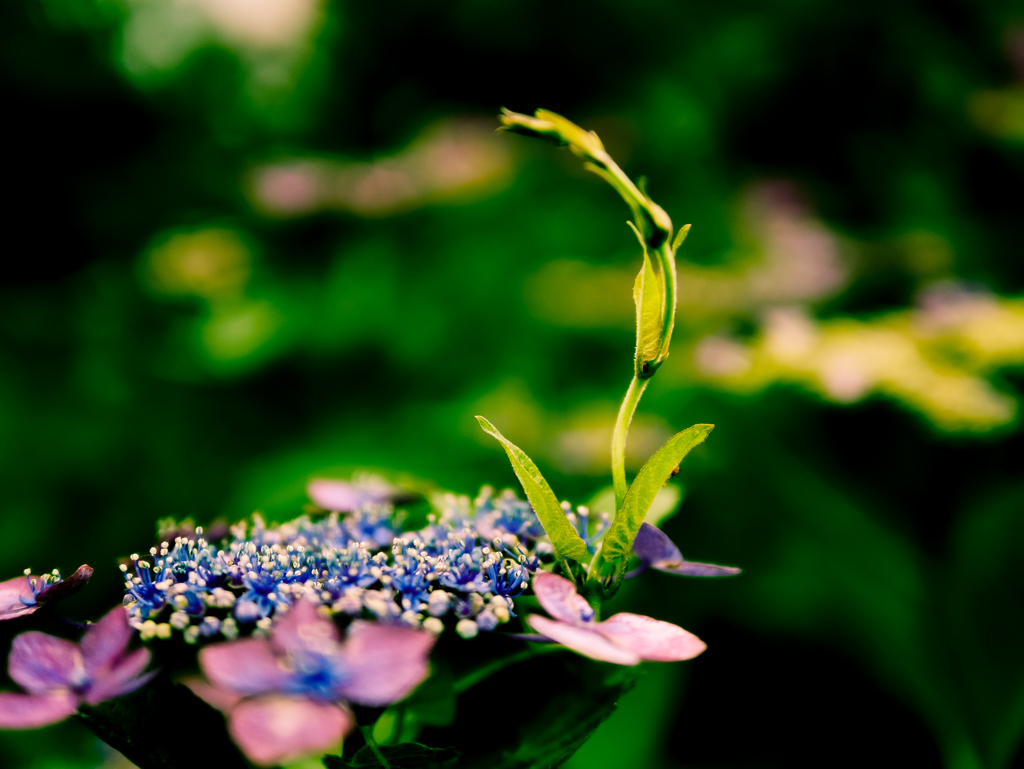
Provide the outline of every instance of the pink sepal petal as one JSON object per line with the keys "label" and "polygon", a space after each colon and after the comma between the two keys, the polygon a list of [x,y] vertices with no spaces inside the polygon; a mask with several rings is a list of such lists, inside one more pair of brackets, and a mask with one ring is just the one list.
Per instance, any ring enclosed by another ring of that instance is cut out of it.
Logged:
{"label": "pink sepal petal", "polygon": [[381,706],[404,699],[429,675],[428,657],[437,637],[425,631],[395,626],[387,626],[364,621],[356,621],[350,625],[343,652],[346,669],[349,677],[340,689],[342,698],[367,706]]}
{"label": "pink sepal petal", "polygon": [[334,623],[320,616],[316,604],[308,600],[300,600],[291,607],[271,632],[270,642],[273,649],[277,654],[285,654],[306,648],[310,644],[316,644],[326,642],[336,642],[340,636]]}
{"label": "pink sepal petal", "polygon": [[128,655],[101,678],[94,679],[84,698],[87,703],[92,705],[127,694],[141,687],[156,675],[156,670],[147,674],[143,672],[148,665],[151,657],[151,650],[143,648]]}
{"label": "pink sepal petal", "polygon": [[8,666],[8,672],[11,678],[28,692],[35,694],[48,692],[55,689],[72,688],[86,683],[86,674],[78,644],[36,631],[28,631],[15,637],[11,647]]}
{"label": "pink sepal petal", "polygon": [[526,621],[538,632],[570,649],[593,659],[623,665],[638,665],[642,658],[635,652],[614,643],[588,627],[561,622],[537,615],[529,615]]}
{"label": "pink sepal petal", "polygon": [[319,702],[305,698],[280,695],[269,695],[241,701],[231,712],[229,719],[229,732],[236,743],[250,760],[261,766],[271,766],[290,763],[309,756],[338,751],[344,737],[354,725],[354,720],[349,712],[334,704]]}
{"label": "pink sepal petal", "polygon": [[595,624],[594,630],[617,644],[639,655],[642,659],[654,661],[677,661],[691,659],[706,650],[706,644],[694,635],[676,625],[649,617],[630,613],[619,613],[606,620]]}
{"label": "pink sepal petal", "polygon": [[577,624],[590,620],[594,615],[594,611],[583,597],[579,596],[572,582],[562,577],[546,571],[538,571],[531,582],[535,594],[542,607],[554,618],[571,624]]}
{"label": "pink sepal petal", "polygon": [[[0,583],[0,621],[13,619],[30,614],[38,610],[39,606],[34,604],[35,598],[26,576],[20,576]],[[22,597],[33,605],[26,605],[22,602]]]}
{"label": "pink sepal petal", "polygon": [[205,647],[199,653],[199,663],[205,675],[214,686],[242,696],[278,691],[283,688],[291,676],[279,663],[268,640],[249,638]]}
{"label": "pink sepal petal", "polygon": [[69,692],[60,692],[49,694],[8,693],[0,693],[0,729],[33,729],[56,723],[63,720],[76,712],[78,704],[74,695]]}
{"label": "pink sepal petal", "polygon": [[242,700],[242,696],[228,692],[212,685],[203,678],[197,676],[193,676],[182,680],[181,683],[188,687],[194,694],[214,708],[226,714]]}
{"label": "pink sepal petal", "polygon": [[80,642],[82,654],[89,677],[94,680],[104,677],[118,663],[125,653],[131,637],[132,629],[129,624],[126,608],[120,606],[114,608],[90,626]]}

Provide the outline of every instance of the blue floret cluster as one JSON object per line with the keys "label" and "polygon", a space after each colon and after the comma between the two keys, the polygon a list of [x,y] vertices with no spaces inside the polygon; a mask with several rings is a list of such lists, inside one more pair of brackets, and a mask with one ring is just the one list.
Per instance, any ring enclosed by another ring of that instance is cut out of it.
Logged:
{"label": "blue floret cluster", "polygon": [[[369,618],[382,623],[424,628],[438,634],[448,625],[466,639],[495,629],[515,615],[514,600],[528,589],[532,575],[555,554],[531,505],[507,490],[499,494],[485,486],[475,500],[449,495],[437,500],[424,528],[404,532],[393,507],[389,502],[368,502],[349,513],[330,512],[315,520],[307,515],[269,527],[259,516],[235,525],[219,544],[206,541],[201,528],[150,549],[149,557],[134,555],[121,567],[125,580],[125,602],[131,622],[144,640],[170,638],[179,632],[187,643],[269,633],[277,617],[302,597],[318,603],[322,613]],[[562,503],[567,516],[592,543],[607,529],[608,517]]]}

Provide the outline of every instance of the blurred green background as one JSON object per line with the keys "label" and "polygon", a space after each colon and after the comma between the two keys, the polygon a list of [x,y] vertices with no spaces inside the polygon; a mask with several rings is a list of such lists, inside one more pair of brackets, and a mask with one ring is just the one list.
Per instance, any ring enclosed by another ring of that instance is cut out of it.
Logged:
{"label": "blurred green background", "polygon": [[[0,5],[0,76],[5,150],[0,354],[0,577],[90,562],[98,575],[67,611],[95,617],[121,594],[116,558],[149,545],[158,518],[296,514],[309,476],[367,466],[424,477],[462,493],[515,482],[504,456],[471,419],[481,412],[536,459],[560,495],[581,504],[609,483],[609,432],[632,369],[632,280],[640,261],[622,201],[567,153],[493,130],[497,107],[554,109],[599,134],[627,173],[648,176],[651,196],[692,233],[680,254],[681,297],[673,354],[649,389],[629,438],[633,469],[672,432],[701,421],[718,427],[682,467],[683,506],[665,528],[689,558],[744,566],[742,578],[711,583],[653,574],[629,584],[617,605],[684,625],[710,644],[694,663],[653,667],[570,767],[1024,767],[1024,487],[1019,410],[1024,368],[1024,11],[1011,1],[728,2],[474,0],[368,3],[315,0],[10,0]],[[0,733],[0,765],[16,767],[126,767],[74,722],[35,733]],[[168,728],[188,730],[182,714],[169,714]]]}

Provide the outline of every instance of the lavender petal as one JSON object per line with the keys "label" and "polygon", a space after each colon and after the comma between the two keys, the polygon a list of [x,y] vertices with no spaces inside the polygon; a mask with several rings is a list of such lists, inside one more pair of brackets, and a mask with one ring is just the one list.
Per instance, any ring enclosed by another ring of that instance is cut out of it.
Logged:
{"label": "lavender petal", "polygon": [[87,677],[79,647],[72,642],[36,631],[30,631],[18,635],[13,641],[9,658],[8,671],[11,678],[28,692],[35,694],[47,693],[56,689],[72,688],[83,684]]}
{"label": "lavender petal", "polygon": [[633,543],[633,552],[639,557],[645,568],[656,562],[682,562],[683,558],[678,548],[664,532],[649,523],[643,522]]}
{"label": "lavender petal", "polygon": [[686,561],[675,544],[661,530],[650,524],[643,522],[633,545],[633,551],[641,560],[640,567],[624,575],[627,580],[650,568],[677,575],[707,577],[732,576],[740,573],[741,569],[697,562]]}
{"label": "lavender petal", "polygon": [[92,705],[127,694],[141,687],[156,675],[156,670],[146,674],[142,673],[150,662],[151,654],[149,649],[140,649],[128,655],[105,675],[101,678],[93,680],[84,698],[87,703]]}
{"label": "lavender petal", "polygon": [[429,675],[428,656],[436,640],[434,634],[408,628],[380,625],[363,621],[352,622],[343,650],[348,676],[339,692],[344,698],[362,705],[381,706],[404,699]]}
{"label": "lavender petal", "polygon": [[120,660],[124,655],[131,637],[132,630],[129,624],[126,610],[122,607],[115,607],[94,624],[90,625],[81,642],[81,650],[90,679],[94,680],[104,677]]}
{"label": "lavender petal", "polygon": [[698,562],[683,561],[679,562],[653,562],[650,567],[664,572],[686,576],[709,577],[734,576],[740,573],[742,569]]}

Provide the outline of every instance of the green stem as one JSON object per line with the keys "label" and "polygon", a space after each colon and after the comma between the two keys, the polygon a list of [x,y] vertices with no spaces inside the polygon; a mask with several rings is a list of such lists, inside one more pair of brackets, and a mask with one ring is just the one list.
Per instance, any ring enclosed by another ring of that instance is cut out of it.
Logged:
{"label": "green stem", "polygon": [[390,766],[380,750],[372,734],[373,730],[373,726],[365,726],[361,728],[367,744],[380,764],[385,769],[390,769]]}
{"label": "green stem", "polygon": [[615,495],[615,512],[617,513],[622,506],[627,490],[625,471],[625,452],[628,429],[641,397],[650,379],[641,379],[634,375],[620,408],[612,436],[611,455],[613,483]]}
{"label": "green stem", "polygon": [[454,682],[453,688],[456,693],[460,693],[472,687],[506,667],[510,666],[534,657],[563,649],[565,647],[555,644],[546,644],[542,646],[528,647],[517,653],[509,656],[500,658],[477,669],[463,676]]}

